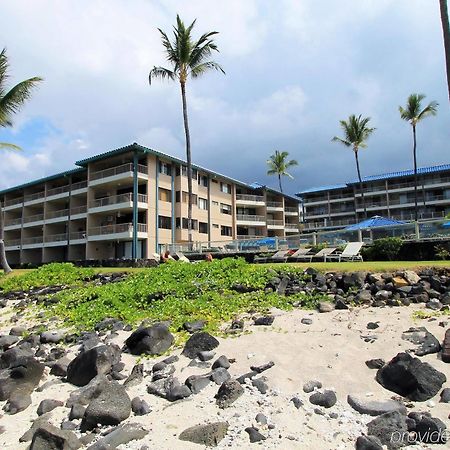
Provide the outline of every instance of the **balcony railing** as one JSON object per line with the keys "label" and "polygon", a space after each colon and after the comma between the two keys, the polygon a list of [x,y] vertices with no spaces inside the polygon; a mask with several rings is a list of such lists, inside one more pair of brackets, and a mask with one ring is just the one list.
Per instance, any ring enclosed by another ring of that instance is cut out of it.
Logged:
{"label": "balcony railing", "polygon": [[[89,235],[99,235],[111,234],[126,233],[126,232],[133,233],[133,223],[125,223],[123,224],[115,224],[104,226],[98,227],[94,227],[89,229]],[[147,233],[147,225],[138,223],[137,226],[137,232]]]}
{"label": "balcony railing", "polygon": [[64,209],[62,210],[52,211],[47,213],[47,219],[50,219],[64,217],[69,215],[69,211],[68,209]]}
{"label": "balcony railing", "polygon": [[267,225],[270,226],[282,226],[284,225],[284,221],[282,220],[267,219]]}
{"label": "balcony railing", "polygon": [[263,222],[263,224],[266,220],[265,216],[257,215],[249,215],[237,214],[237,221],[257,222]]}
{"label": "balcony railing", "polygon": [[70,188],[70,185],[64,185],[66,186],[56,187],[58,188],[49,189],[47,192],[47,197],[64,193],[69,192]]}
{"label": "balcony railing", "polygon": [[298,226],[300,225],[296,224],[285,223],[285,228],[290,229],[294,229],[296,230],[300,227]]}
{"label": "balcony railing", "polygon": [[237,201],[242,200],[242,201],[259,202],[264,202],[264,196],[251,195],[247,194],[236,194],[236,199]]}
{"label": "balcony railing", "polygon": [[283,203],[281,202],[268,201],[267,203],[267,207],[270,208],[283,208]]}
{"label": "balcony railing", "polygon": [[21,245],[21,239],[7,239],[9,240],[5,240],[5,245],[6,247],[19,246]]}
{"label": "balcony railing", "polygon": [[84,204],[83,206],[74,207],[70,209],[70,212],[71,216],[79,214],[83,214],[87,212],[87,208]]}
{"label": "balcony railing", "polygon": [[70,240],[76,240],[85,239],[86,237],[86,231],[80,231],[76,232],[71,232],[69,236]]}
{"label": "balcony railing", "polygon": [[285,212],[290,213],[298,213],[299,211],[299,209],[295,207],[285,207]]}
{"label": "balcony railing", "polygon": [[237,235],[237,239],[239,240],[248,239],[261,239],[265,236],[259,235]]}
{"label": "balcony railing", "polygon": [[20,225],[22,222],[22,218],[17,218],[15,219],[6,220],[5,223],[5,227],[10,226],[16,225]]}
{"label": "balcony railing", "polygon": [[68,239],[68,234],[66,233],[60,233],[62,234],[57,234],[45,236],[44,241],[45,243],[58,242],[67,241]]}
{"label": "balcony railing", "polygon": [[87,181],[82,181],[80,182],[79,182],[72,184],[71,189],[71,191],[73,191],[85,188],[87,187]]}
{"label": "balcony railing", "polygon": [[[133,202],[133,193],[127,193],[125,194],[116,195],[114,196],[101,198],[90,202],[90,208],[94,208],[123,203]],[[147,203],[148,199],[147,195],[142,194],[138,194],[138,202]]]}
{"label": "balcony railing", "polygon": [[40,192],[28,195],[24,197],[24,202],[32,201],[35,200],[40,199],[45,197],[45,191],[42,191]]}
{"label": "balcony railing", "polygon": [[6,207],[23,203],[23,198],[16,198],[14,199],[6,200],[4,203],[4,207]]}
{"label": "balcony railing", "polygon": [[[95,180],[109,177],[117,175],[128,172],[133,172],[133,163],[128,163],[122,165],[94,172],[90,174],[90,180]],[[144,174],[148,174],[148,166],[138,165],[137,170],[138,172]]]}
{"label": "balcony railing", "polygon": [[22,244],[24,245],[39,244],[43,243],[43,236],[39,236],[35,237],[27,237],[22,239]]}
{"label": "balcony railing", "polygon": [[36,222],[44,220],[44,214],[39,214],[35,215],[29,216],[23,218],[23,223],[29,223]]}

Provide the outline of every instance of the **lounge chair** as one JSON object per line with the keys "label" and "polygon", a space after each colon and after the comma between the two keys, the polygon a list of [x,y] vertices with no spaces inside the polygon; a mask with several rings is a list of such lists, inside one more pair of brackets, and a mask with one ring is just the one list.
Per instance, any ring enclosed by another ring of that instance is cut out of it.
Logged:
{"label": "lounge chair", "polygon": [[315,254],[309,255],[311,254],[307,254],[300,256],[297,257],[297,261],[307,261],[311,262],[315,258],[322,259],[323,257],[323,261],[326,261],[326,257],[336,251],[336,247],[327,247],[320,250],[320,251]]}
{"label": "lounge chair", "polygon": [[288,256],[290,250],[286,249],[282,250],[278,250],[276,253],[269,257],[255,257],[254,262],[257,263],[262,263],[279,262]]}
{"label": "lounge chair", "polygon": [[363,242],[351,242],[346,245],[345,249],[341,253],[330,255],[325,256],[325,260],[337,260],[340,262],[345,260],[350,261],[358,260],[363,261],[363,258],[360,252],[361,249],[364,244]]}
{"label": "lounge chair", "polygon": [[291,255],[287,257],[287,261],[297,261],[299,257],[300,258],[304,257],[305,256],[309,256],[307,257],[313,256],[311,253],[311,249],[309,248],[299,248],[298,250]]}
{"label": "lounge chair", "polygon": [[176,252],[174,256],[177,261],[188,262],[189,264],[190,260],[181,252]]}

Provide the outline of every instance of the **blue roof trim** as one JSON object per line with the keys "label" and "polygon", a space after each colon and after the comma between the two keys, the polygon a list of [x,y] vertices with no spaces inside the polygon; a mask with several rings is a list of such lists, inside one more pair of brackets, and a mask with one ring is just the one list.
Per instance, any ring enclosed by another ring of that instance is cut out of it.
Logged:
{"label": "blue roof trim", "polygon": [[[363,182],[377,181],[381,180],[404,177],[414,175],[414,172],[411,168],[410,170],[400,171],[376,175],[367,176],[362,178]],[[345,183],[333,185],[316,187],[317,188],[309,188],[300,192],[296,193],[296,196],[300,197],[305,194],[336,189],[342,189],[359,183],[359,181],[358,180]],[[442,164],[440,165],[418,168],[417,172],[420,176],[420,174],[426,174],[439,172],[446,171],[450,171],[450,164]]]}

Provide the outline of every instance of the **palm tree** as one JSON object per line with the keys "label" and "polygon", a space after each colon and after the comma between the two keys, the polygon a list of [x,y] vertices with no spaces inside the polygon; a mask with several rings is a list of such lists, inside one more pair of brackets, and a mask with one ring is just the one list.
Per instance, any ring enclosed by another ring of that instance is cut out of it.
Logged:
{"label": "palm tree", "polygon": [[[39,77],[34,77],[20,82],[8,90],[7,89],[5,83],[8,77],[8,70],[9,66],[8,59],[6,55],[6,48],[0,52],[0,127],[8,127],[12,126],[12,116],[19,111],[24,104],[30,97],[33,89],[42,79]],[[7,261],[4,240],[4,214],[0,199],[0,268],[1,266],[6,274],[12,271]],[[20,149],[18,146],[10,143],[0,142],[0,148],[16,150]]]}
{"label": "palm tree", "polygon": [[167,59],[172,66],[170,69],[162,67],[153,67],[149,74],[149,84],[155,78],[174,80],[179,80],[181,91],[184,125],[186,144],[187,175],[188,177],[188,240],[192,243],[192,167],[190,137],[188,119],[186,96],[186,83],[189,77],[196,78],[213,69],[225,73],[221,66],[216,62],[209,59],[213,51],[219,51],[215,43],[214,44],[213,36],[219,33],[215,31],[204,33],[198,40],[194,40],[191,33],[196,21],[195,20],[187,27],[177,14],[177,25],[173,27],[174,37],[172,43],[165,32],[159,29]]}
{"label": "palm tree", "polygon": [[445,54],[446,65],[447,83],[448,87],[449,101],[450,99],[450,28],[448,11],[447,4],[447,0],[439,0],[440,6],[440,11],[441,19],[443,34]]}
{"label": "palm tree", "polygon": [[435,101],[430,102],[426,107],[422,108],[422,101],[427,97],[423,94],[412,94],[408,97],[406,107],[399,106],[400,117],[411,124],[413,133],[413,153],[414,175],[414,187],[415,209],[415,220],[417,223],[418,217],[418,191],[417,168],[417,158],[416,149],[417,145],[416,134],[416,127],[418,123],[428,116],[433,116],[437,114],[438,103]]}
{"label": "palm tree", "polygon": [[294,178],[287,171],[290,167],[297,166],[298,162],[295,160],[287,160],[289,153],[285,151],[281,152],[280,153],[277,149],[274,154],[272,154],[267,162],[269,169],[267,172],[268,175],[277,175],[278,177],[280,192],[283,193],[281,181],[281,176],[287,176],[292,179]]}
{"label": "palm tree", "polygon": [[360,170],[358,154],[360,148],[366,148],[367,146],[366,142],[370,136],[375,130],[376,128],[367,127],[371,117],[362,118],[362,114],[357,117],[355,115],[350,115],[348,121],[342,120],[340,121],[340,125],[344,133],[344,138],[340,138],[336,136],[331,140],[334,142],[339,142],[348,147],[352,148],[355,158],[361,196],[364,212],[364,217],[367,218],[367,213],[363,189],[363,185]]}

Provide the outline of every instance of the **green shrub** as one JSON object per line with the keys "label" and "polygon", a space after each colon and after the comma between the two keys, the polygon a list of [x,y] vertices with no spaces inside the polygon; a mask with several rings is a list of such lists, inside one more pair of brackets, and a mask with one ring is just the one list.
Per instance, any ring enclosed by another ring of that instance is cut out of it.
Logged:
{"label": "green shrub", "polygon": [[82,281],[92,277],[95,273],[93,269],[89,268],[79,268],[70,263],[53,263],[44,265],[35,270],[30,271],[20,275],[0,278],[0,290],[6,292],[22,290],[28,290],[32,288],[56,285],[80,285]]}
{"label": "green shrub", "polygon": [[450,258],[450,247],[447,243],[447,245],[443,244],[439,244],[434,247],[434,249],[436,258],[442,260],[446,260]]}
{"label": "green shrub", "polygon": [[388,237],[374,240],[373,245],[365,249],[364,248],[363,257],[368,260],[381,261],[393,261],[397,259],[401,248],[403,244],[402,239],[397,237]]}

